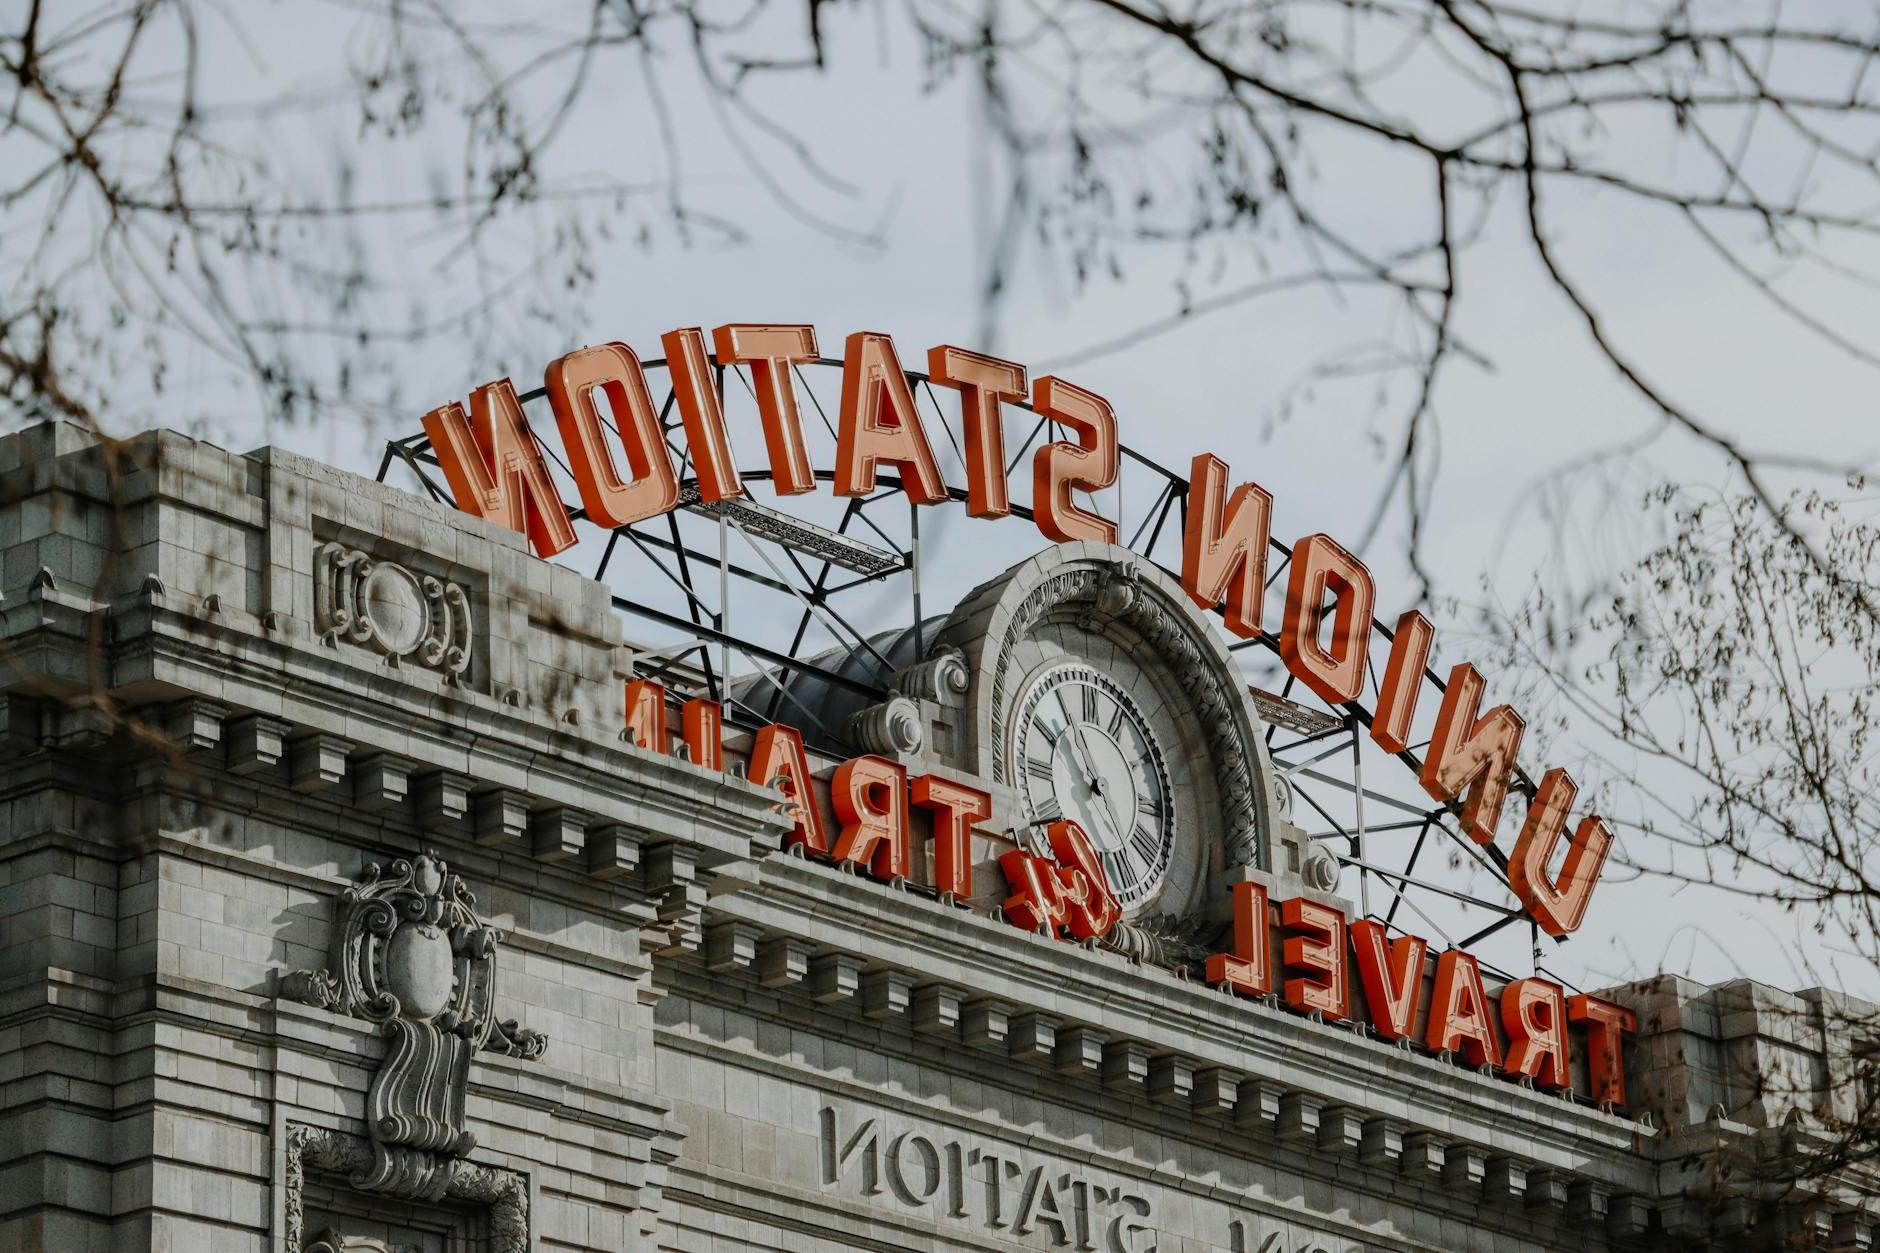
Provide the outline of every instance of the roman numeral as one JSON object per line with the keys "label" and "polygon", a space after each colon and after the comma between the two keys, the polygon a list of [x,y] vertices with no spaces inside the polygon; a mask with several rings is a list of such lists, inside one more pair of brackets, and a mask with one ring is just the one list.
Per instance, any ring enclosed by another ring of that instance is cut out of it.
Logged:
{"label": "roman numeral", "polygon": [[1041,823],[1048,823],[1056,821],[1062,816],[1056,796],[1050,796],[1034,802],[1032,814],[1034,821]]}
{"label": "roman numeral", "polygon": [[1159,798],[1154,795],[1146,788],[1139,787],[1137,794],[1137,812],[1145,817],[1152,818],[1159,816],[1160,805]]}
{"label": "roman numeral", "polygon": [[1153,864],[1156,859],[1158,839],[1156,831],[1145,824],[1138,824],[1132,833],[1130,847],[1138,851],[1146,865]]}
{"label": "roman numeral", "polygon": [[1028,775],[1046,782],[1051,782],[1055,779],[1052,763],[1049,759],[1028,758],[1025,763],[1025,770]]}
{"label": "roman numeral", "polygon": [[1097,721],[1099,714],[1097,690],[1093,686],[1080,685],[1079,690],[1081,711],[1082,711],[1081,721],[1088,724],[1093,724]]}
{"label": "roman numeral", "polygon": [[1106,725],[1107,733],[1113,738],[1119,738],[1124,724],[1125,712],[1121,702],[1112,701],[1113,708],[1112,713]]}

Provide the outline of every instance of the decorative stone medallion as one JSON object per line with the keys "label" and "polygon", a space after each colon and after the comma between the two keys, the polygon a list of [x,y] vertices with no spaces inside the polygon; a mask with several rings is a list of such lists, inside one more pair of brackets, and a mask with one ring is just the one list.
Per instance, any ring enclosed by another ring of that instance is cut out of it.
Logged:
{"label": "decorative stone medallion", "polygon": [[377,560],[365,553],[331,541],[320,548],[315,565],[316,619],[320,633],[370,647],[392,659],[408,659],[461,681],[472,661],[473,620],[466,592],[455,583],[416,573],[397,563]]}
{"label": "decorative stone medallion", "polygon": [[453,1164],[476,1146],[464,1114],[470,1059],[485,1047],[527,1059],[541,1056],[546,1037],[494,1018],[498,932],[478,921],[471,892],[444,862],[427,854],[391,863],[388,872],[373,864],[342,897],[329,972],[294,972],[281,977],[282,993],[379,1024],[389,1044],[367,1095],[366,1116],[373,1161],[352,1178],[355,1188],[435,1201],[451,1186]]}

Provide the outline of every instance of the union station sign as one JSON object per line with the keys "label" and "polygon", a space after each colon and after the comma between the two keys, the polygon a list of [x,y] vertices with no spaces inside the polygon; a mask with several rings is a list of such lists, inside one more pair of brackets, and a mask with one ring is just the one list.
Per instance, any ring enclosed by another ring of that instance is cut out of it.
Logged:
{"label": "union station sign", "polygon": [[[1476,958],[1452,947],[1428,963],[1428,941],[1306,894],[1279,899],[1257,875],[1215,880],[1232,941],[1204,962],[1207,982],[1236,995],[1269,998],[1316,1020],[1360,1023],[1380,1040],[1414,1044],[1552,1091],[1571,1088],[1574,1040],[1583,1054],[1586,1096],[1616,1108],[1626,1104],[1620,1038],[1635,1027],[1630,1011],[1541,977],[1512,979],[1491,996]],[[1126,684],[1089,667],[1061,666],[1032,678],[1000,728],[1010,771],[1001,782],[1023,790],[1039,839],[1001,853],[1003,917],[1014,926],[1078,942],[1104,941],[1170,871],[1175,784],[1151,723]],[[858,331],[845,343],[831,490],[850,499],[896,490],[921,507],[960,498],[976,520],[1011,516],[1004,411],[1027,404],[1060,435],[1030,453],[1030,515],[1042,537],[1059,545],[1116,546],[1120,531],[1093,496],[1118,480],[1118,420],[1105,398],[1055,375],[1029,379],[1025,366],[944,344],[928,351],[926,381],[958,392],[965,491],[947,487],[892,338]],[[577,543],[576,518],[619,529],[678,509],[682,482],[640,357],[625,343],[574,350],[548,366],[544,382],[579,509],[563,499],[508,378],[426,413],[422,425],[459,509],[526,535],[537,556],[552,557]],[[840,761],[824,784],[812,771],[800,729],[776,720],[753,731],[747,776],[783,789],[795,851],[889,883],[911,878],[918,858],[942,900],[975,897],[972,833],[994,807],[984,780],[908,767],[878,752]],[[1359,704],[1369,667],[1376,584],[1363,562],[1331,536],[1314,533],[1292,544],[1276,647],[1290,675],[1329,705],[1364,717],[1374,744],[1394,755],[1408,750],[1436,632],[1414,609],[1396,619],[1371,709]],[[687,327],[661,337],[697,501],[709,505],[746,498],[715,371],[741,365],[753,386],[773,492],[786,498],[816,489],[792,371],[819,358],[813,327],[729,323],[711,334]],[[1179,589],[1236,640],[1262,636],[1273,497],[1255,481],[1235,484],[1223,460],[1202,452],[1189,467]],[[1429,798],[1452,809],[1470,840],[1492,846],[1523,738],[1524,718],[1505,703],[1483,711],[1484,677],[1466,661],[1448,672],[1418,778]],[[1568,828],[1578,788],[1563,768],[1541,776],[1506,867],[1508,885],[1538,928],[1562,938],[1583,924],[1613,838],[1607,824],[1590,813]],[[664,753],[672,737],[663,685],[640,677],[626,684],[623,719],[633,743]],[[723,703],[695,696],[678,707],[678,736],[692,762],[725,768]],[[915,814],[928,848],[917,854]]]}
{"label": "union station sign", "polygon": [[0,1248],[158,1248],[347,1253],[471,1250],[1077,1250],[1093,1253],[1594,1253],[1872,1247],[1874,1172],[1858,1161],[1772,1194],[1765,1175],[1716,1170],[1827,1148],[1865,1091],[1853,1023],[1880,1013],[1837,992],[1658,976],[1594,991],[1550,965],[1547,929],[1580,925],[1607,839],[1595,819],[1568,830],[1565,786],[1514,766],[1518,717],[1478,711],[1479,677],[1428,671],[1429,624],[1368,618],[1371,576],[1331,541],[1273,542],[1266,495],[1207,458],[1178,474],[1122,442],[1101,399],[953,349],[905,371],[882,336],[809,364],[806,328],[676,334],[660,362],[615,347],[574,354],[539,392],[497,383],[388,444],[379,483],[276,447],[241,454],[169,431],[112,443],[55,422],[3,437],[1,741],[10,825],[0,843],[0,926],[11,939],[9,1186],[0,1190]]}

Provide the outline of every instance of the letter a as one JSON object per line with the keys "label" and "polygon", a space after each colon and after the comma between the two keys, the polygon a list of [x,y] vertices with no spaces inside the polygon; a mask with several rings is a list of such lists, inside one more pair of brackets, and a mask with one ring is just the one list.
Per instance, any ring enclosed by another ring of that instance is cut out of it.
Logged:
{"label": "letter a", "polygon": [[946,499],[947,491],[921,426],[911,390],[889,335],[860,331],[847,338],[838,428],[834,491],[841,496],[863,496],[873,493],[880,464],[897,467],[903,489],[915,503],[928,504]]}

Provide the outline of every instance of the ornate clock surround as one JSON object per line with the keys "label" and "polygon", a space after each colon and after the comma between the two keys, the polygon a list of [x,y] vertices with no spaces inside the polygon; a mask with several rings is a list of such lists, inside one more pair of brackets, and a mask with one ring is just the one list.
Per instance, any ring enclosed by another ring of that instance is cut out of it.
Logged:
{"label": "ornate clock surround", "polygon": [[1183,897],[1156,911],[1165,915],[1215,915],[1228,893],[1215,890],[1234,869],[1272,870],[1278,861],[1275,822],[1281,811],[1261,720],[1224,644],[1170,577],[1124,548],[1082,541],[1049,548],[976,589],[959,603],[939,633],[939,645],[961,650],[969,677],[964,703],[965,759],[981,776],[1012,790],[1020,786],[1006,757],[1019,690],[1036,668],[1026,662],[1039,636],[1061,628],[1072,630],[1093,649],[1154,673],[1172,703],[1179,701],[1198,740],[1189,767],[1212,786],[1208,830],[1178,829],[1175,836],[1199,855],[1201,872],[1185,892],[1172,880],[1169,888]]}

